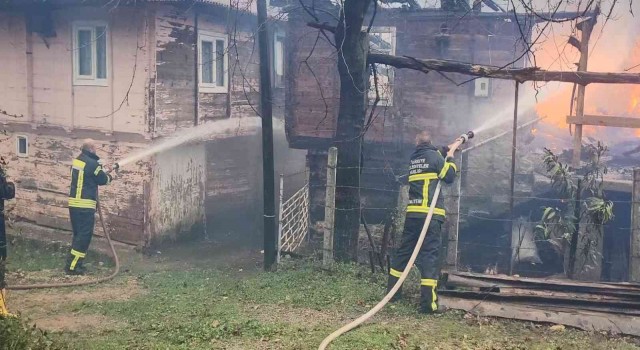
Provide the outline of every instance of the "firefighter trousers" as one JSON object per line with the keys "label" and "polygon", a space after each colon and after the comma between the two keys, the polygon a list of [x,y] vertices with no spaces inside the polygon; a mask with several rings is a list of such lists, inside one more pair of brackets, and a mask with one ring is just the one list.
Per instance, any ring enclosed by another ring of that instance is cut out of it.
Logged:
{"label": "firefighter trousers", "polygon": [[82,264],[88,250],[93,234],[95,222],[95,210],[86,208],[69,208],[71,225],[72,225],[73,234],[72,243],[70,254],[67,260],[66,271],[72,271],[80,270],[83,268]]}
{"label": "firefighter trousers", "polygon": [[[415,263],[421,274],[421,286],[420,311],[427,313],[438,311],[438,301],[436,291],[440,274],[442,259],[441,260],[442,250],[442,222],[433,218],[431,222]],[[390,274],[388,282],[388,291],[393,287],[407,266],[412,253],[416,245],[425,221],[425,218],[406,218],[405,224],[400,246],[396,251],[392,259],[391,264]],[[392,300],[397,300],[400,296],[400,290]]]}

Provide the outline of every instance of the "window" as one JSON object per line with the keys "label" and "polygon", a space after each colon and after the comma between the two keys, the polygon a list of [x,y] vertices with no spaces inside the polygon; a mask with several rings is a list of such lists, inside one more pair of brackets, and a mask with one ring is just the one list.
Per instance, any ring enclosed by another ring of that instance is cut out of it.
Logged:
{"label": "window", "polygon": [[275,87],[284,87],[284,72],[285,68],[284,49],[284,36],[281,34],[275,34],[274,38],[273,57],[273,78]]}
{"label": "window", "polygon": [[73,24],[73,46],[74,82],[75,85],[90,85],[107,86],[108,68],[108,64],[107,60],[108,54],[108,28],[105,22],[78,22]]}
{"label": "window", "polygon": [[199,66],[199,79],[200,91],[206,93],[227,93],[227,40],[226,35],[210,33],[201,33],[199,36]]}
{"label": "window", "polygon": [[475,96],[478,97],[489,97],[490,93],[490,82],[489,78],[481,77],[483,78],[477,78],[475,81]]}
{"label": "window", "polygon": [[16,145],[17,155],[21,157],[27,157],[28,155],[28,138],[25,136],[17,136],[16,139]]}
{"label": "window", "polygon": [[[395,27],[372,27],[369,36],[370,52],[377,53],[395,55],[395,40],[396,32]],[[393,103],[393,94],[394,70],[391,66],[375,64],[379,99],[378,106],[391,106]],[[371,71],[370,78],[368,95],[370,104],[373,104],[376,98],[376,92],[374,75]]]}

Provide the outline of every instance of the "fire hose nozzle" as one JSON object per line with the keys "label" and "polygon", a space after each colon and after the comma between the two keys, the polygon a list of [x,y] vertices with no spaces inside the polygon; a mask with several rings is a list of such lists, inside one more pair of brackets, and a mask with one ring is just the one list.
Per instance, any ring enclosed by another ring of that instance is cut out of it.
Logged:
{"label": "fire hose nozzle", "polygon": [[113,171],[117,174],[119,174],[119,170],[120,166],[118,163],[114,163],[113,166]]}
{"label": "fire hose nozzle", "polygon": [[460,138],[461,139],[463,144],[467,142],[467,141],[475,136],[473,131],[469,131],[466,133],[461,135]]}

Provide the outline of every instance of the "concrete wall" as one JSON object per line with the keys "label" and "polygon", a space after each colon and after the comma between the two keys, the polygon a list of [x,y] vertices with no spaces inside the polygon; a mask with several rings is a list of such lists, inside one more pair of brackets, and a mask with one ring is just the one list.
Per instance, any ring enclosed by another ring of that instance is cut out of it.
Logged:
{"label": "concrete wall", "polygon": [[177,147],[158,154],[155,158],[150,193],[149,217],[151,237],[149,237],[150,243],[157,243],[166,239],[174,240],[180,237],[196,235],[201,235],[204,231],[204,204],[205,194],[204,190],[206,174],[205,157],[205,149],[203,144],[194,144]]}

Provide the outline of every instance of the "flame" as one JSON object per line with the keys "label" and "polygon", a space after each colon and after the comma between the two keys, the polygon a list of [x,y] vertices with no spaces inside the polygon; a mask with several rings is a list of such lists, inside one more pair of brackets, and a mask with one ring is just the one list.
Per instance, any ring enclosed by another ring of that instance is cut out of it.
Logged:
{"label": "flame", "polygon": [[635,111],[638,106],[639,102],[640,104],[640,99],[638,96],[631,98],[631,102],[629,108],[629,113],[631,114]]}
{"label": "flame", "polygon": [[[640,85],[592,84],[586,87],[584,113],[594,115],[605,115],[627,117],[640,117]],[[640,62],[640,39],[634,38],[630,43],[617,37],[606,43],[600,41],[598,49],[593,49],[589,58],[589,71],[608,72],[620,72],[624,69],[636,65]],[[553,92],[546,95],[549,96],[537,102],[536,109],[538,115],[546,117],[541,123],[558,128],[567,129],[566,117],[570,114],[570,110],[573,86],[568,84],[549,83],[542,88]],[[565,47],[567,35],[571,33],[562,33],[555,31],[550,39],[540,45],[536,57],[538,66],[551,70],[568,70],[575,69],[573,63],[578,61],[579,53],[575,49],[561,60],[558,59],[558,47]],[[611,128],[598,128],[590,126],[583,126],[583,135],[604,139],[607,134],[640,137],[640,129],[636,130],[627,129],[613,132]],[[619,56],[611,55],[613,49],[624,54]],[[577,106],[574,100],[572,114],[575,115]],[[628,72],[638,73],[640,68],[636,68]],[[577,89],[574,97],[578,98]],[[605,32],[604,36],[610,36]],[[630,46],[631,50],[626,49]]]}

